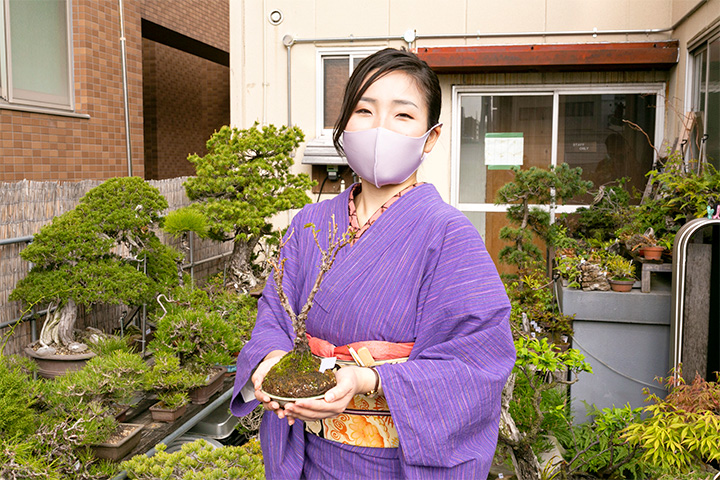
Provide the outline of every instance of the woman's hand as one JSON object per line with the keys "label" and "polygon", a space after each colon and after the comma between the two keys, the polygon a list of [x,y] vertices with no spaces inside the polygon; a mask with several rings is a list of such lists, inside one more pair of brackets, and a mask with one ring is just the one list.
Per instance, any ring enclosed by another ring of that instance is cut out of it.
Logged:
{"label": "woman's hand", "polygon": [[337,385],[325,393],[324,399],[314,400],[300,400],[294,403],[285,404],[285,412],[288,418],[288,423],[292,425],[295,419],[310,421],[333,417],[343,412],[351,400],[355,395],[371,391],[375,386],[376,379],[375,374],[368,368],[353,366],[345,366],[335,372]]}
{"label": "woman's hand", "polygon": [[265,410],[273,411],[281,419],[285,417],[285,412],[276,401],[272,401],[270,397],[261,391],[262,382],[269,371],[287,352],[280,350],[274,350],[268,354],[255,370],[251,378],[254,388],[254,393],[257,400],[262,403]]}

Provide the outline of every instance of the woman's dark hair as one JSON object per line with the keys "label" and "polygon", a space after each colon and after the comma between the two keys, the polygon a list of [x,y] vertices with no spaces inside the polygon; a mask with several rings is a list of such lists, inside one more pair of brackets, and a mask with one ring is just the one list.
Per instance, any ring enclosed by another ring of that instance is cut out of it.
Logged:
{"label": "woman's dark hair", "polygon": [[438,77],[423,60],[419,59],[415,54],[406,50],[399,50],[391,48],[385,48],[363,59],[354,70],[346,86],[343,99],[341,113],[335,125],[333,136],[333,141],[338,152],[344,153],[339,141],[357,104],[362,96],[371,85],[380,78],[392,72],[401,71],[409,75],[416,83],[421,92],[424,93],[428,109],[428,123],[427,128],[429,129],[438,123],[441,107],[441,92]]}

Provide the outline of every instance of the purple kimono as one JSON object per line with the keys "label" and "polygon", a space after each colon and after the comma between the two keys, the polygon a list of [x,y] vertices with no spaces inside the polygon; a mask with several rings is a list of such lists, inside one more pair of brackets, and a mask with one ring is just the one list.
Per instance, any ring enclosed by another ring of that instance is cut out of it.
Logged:
{"label": "purple kimono", "polygon": [[[497,443],[501,390],[514,363],[515,353],[508,322],[510,306],[504,287],[476,229],[459,211],[443,202],[433,185],[425,184],[412,189],[389,207],[354,245],[343,248],[324,280],[307,321],[307,333],[337,345],[366,340],[415,343],[407,363],[381,365],[377,368],[400,441],[400,448],[371,448],[346,445],[305,433],[300,420],[291,427],[285,421],[266,411],[260,431],[267,479],[323,478],[407,478],[428,479],[455,478],[482,479],[487,477]],[[326,232],[333,214],[342,233],[348,225],[348,190],[333,199],[304,207],[291,222],[294,233],[282,252],[286,259],[283,285],[296,313],[302,307],[316,277],[320,261],[309,223]],[[294,333],[289,319],[281,306],[271,277],[259,303],[256,327],[239,356],[231,409],[236,416],[246,415],[259,404],[255,400],[245,404],[240,392],[258,363],[272,350],[291,350]],[[326,249],[327,234],[318,235]]]}

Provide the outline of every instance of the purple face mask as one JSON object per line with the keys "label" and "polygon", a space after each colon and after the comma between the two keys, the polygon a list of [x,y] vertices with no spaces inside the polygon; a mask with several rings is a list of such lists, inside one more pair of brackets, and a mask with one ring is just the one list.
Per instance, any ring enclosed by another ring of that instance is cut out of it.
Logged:
{"label": "purple face mask", "polygon": [[437,124],[420,137],[411,137],[397,133],[382,127],[367,130],[355,131],[344,131],[342,136],[343,146],[349,166],[364,180],[372,183],[378,188],[385,185],[400,184],[409,178],[419,167],[426,155],[423,150],[427,138],[432,130],[442,124]]}

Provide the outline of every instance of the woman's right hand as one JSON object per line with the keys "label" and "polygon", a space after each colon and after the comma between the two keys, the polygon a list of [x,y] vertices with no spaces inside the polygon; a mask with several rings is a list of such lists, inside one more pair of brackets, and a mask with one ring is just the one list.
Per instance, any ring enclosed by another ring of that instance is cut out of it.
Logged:
{"label": "woman's right hand", "polygon": [[272,401],[269,396],[261,391],[262,382],[269,371],[287,352],[280,350],[274,350],[267,355],[255,370],[251,378],[254,388],[254,393],[257,400],[262,403],[264,408],[277,414],[280,419],[285,418],[285,412],[276,401]]}

